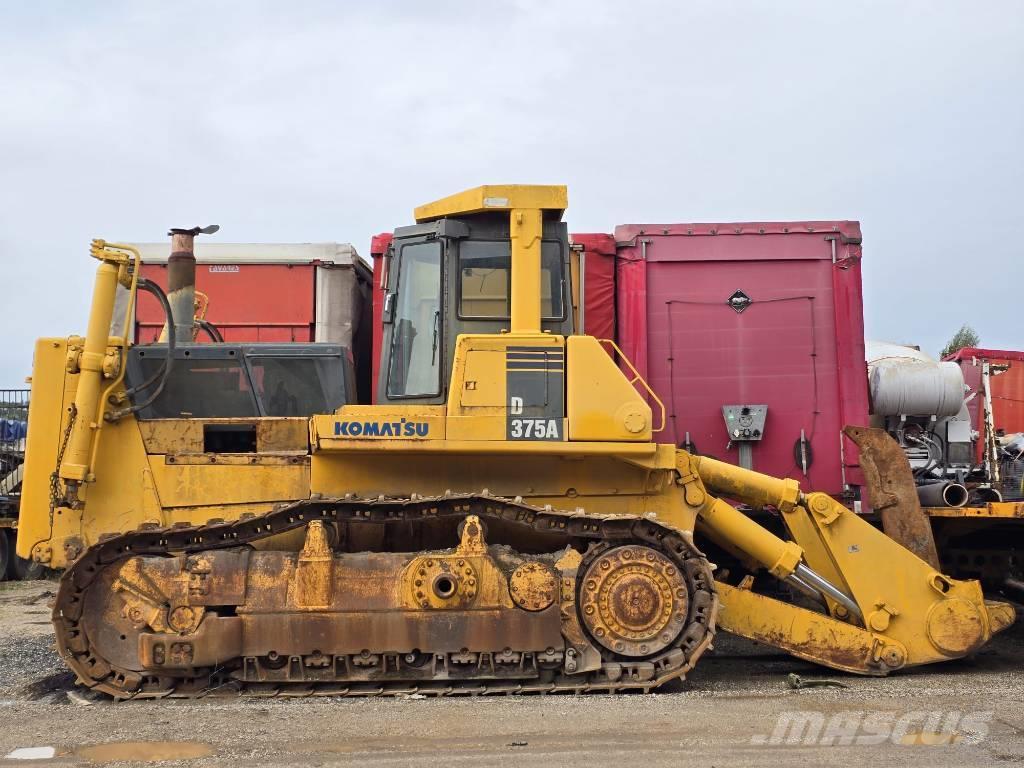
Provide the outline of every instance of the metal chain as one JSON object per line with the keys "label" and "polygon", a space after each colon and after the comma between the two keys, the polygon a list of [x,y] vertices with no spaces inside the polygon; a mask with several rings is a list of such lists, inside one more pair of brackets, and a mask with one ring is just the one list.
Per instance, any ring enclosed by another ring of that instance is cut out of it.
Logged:
{"label": "metal chain", "polygon": [[55,469],[50,478],[49,528],[52,535],[55,510],[60,503],[62,494],[59,472],[77,415],[77,408],[73,402],[70,407],[70,415],[57,456]]}

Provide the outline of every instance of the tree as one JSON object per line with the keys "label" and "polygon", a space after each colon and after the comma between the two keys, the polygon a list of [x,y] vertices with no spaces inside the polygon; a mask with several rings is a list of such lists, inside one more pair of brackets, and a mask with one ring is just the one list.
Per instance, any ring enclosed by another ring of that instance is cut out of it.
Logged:
{"label": "tree", "polygon": [[971,326],[964,324],[953,336],[945,346],[940,354],[941,360],[963,348],[968,347],[977,347],[980,343],[980,338],[977,333]]}

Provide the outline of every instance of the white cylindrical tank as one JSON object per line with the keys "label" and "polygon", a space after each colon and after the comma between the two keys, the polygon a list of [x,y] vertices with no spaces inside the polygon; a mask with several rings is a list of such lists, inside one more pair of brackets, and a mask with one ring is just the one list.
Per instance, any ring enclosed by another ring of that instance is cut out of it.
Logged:
{"label": "white cylindrical tank", "polygon": [[918,350],[908,347],[882,342],[868,342],[866,346],[872,413],[881,416],[934,416],[938,418],[952,417],[958,414],[963,403],[965,390],[963,375],[958,364],[951,362],[937,362]]}

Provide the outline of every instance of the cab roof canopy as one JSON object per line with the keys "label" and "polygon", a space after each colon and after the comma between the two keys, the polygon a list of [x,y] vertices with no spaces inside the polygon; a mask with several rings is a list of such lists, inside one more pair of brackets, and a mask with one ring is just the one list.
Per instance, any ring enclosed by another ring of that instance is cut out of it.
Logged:
{"label": "cab roof canopy", "polygon": [[447,217],[493,211],[508,211],[516,209],[538,209],[546,211],[555,211],[560,219],[568,205],[567,194],[567,187],[563,185],[483,185],[416,207],[413,213],[418,224]]}

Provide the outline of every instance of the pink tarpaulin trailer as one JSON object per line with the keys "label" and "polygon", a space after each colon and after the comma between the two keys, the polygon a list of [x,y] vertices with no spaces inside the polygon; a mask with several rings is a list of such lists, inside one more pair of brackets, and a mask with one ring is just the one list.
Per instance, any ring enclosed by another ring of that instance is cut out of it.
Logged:
{"label": "pink tarpaulin trailer", "polygon": [[[745,458],[758,472],[798,478],[805,486],[835,494],[863,483],[854,445],[840,434],[844,424],[868,424],[868,397],[865,361],[860,265],[862,236],[857,221],[823,222],[638,225],[616,227],[615,315],[618,343],[663,400],[667,411],[666,430],[657,439],[683,444],[687,439],[698,452],[736,463]],[[743,414],[741,408],[767,405],[763,425]],[[748,422],[747,434],[738,435],[727,426],[727,417]],[[740,455],[744,441],[749,455]]]}

